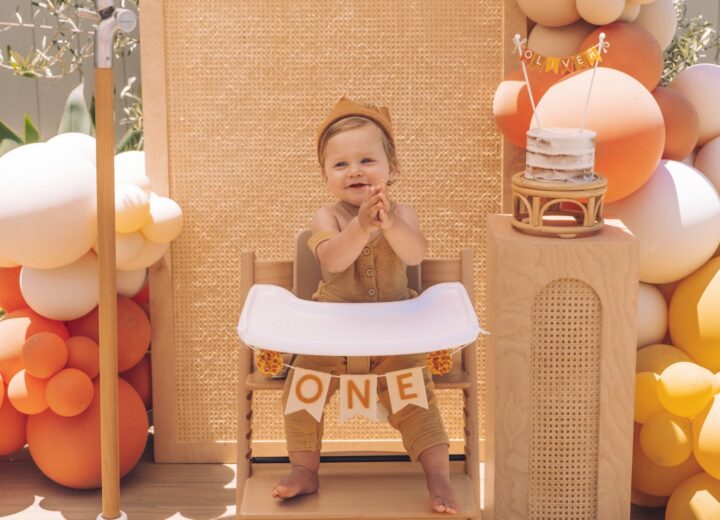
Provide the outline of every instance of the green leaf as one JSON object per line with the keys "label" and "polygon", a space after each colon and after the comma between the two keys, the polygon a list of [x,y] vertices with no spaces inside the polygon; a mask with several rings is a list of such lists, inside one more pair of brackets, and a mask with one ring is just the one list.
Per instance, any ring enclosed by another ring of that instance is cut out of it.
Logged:
{"label": "green leaf", "polygon": [[124,135],[118,143],[116,147],[116,153],[120,153],[125,151],[134,150],[139,150],[138,146],[140,142],[143,135],[141,131],[133,129],[129,129]]}
{"label": "green leaf", "polygon": [[6,153],[10,150],[20,145],[24,144],[22,139],[7,125],[4,122],[0,121],[0,157]]}
{"label": "green leaf", "polygon": [[38,131],[32,122],[27,114],[25,114],[25,144],[35,143],[41,141],[41,139]]}
{"label": "green leaf", "polygon": [[93,131],[92,119],[85,102],[83,94],[83,83],[80,84],[72,90],[67,99],[61,121],[57,133],[76,132],[92,135]]}
{"label": "green leaf", "polygon": [[92,129],[90,135],[95,135],[95,109],[96,105],[95,100],[95,96],[93,95],[91,99],[90,110],[91,121],[92,125]]}

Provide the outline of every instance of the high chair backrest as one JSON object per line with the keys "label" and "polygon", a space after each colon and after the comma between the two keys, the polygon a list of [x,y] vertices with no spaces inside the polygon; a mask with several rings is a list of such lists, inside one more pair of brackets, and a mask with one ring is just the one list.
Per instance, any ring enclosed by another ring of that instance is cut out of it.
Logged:
{"label": "high chair backrest", "polygon": [[[295,256],[293,264],[293,293],[298,297],[302,299],[310,300],[313,294],[317,289],[318,285],[322,278],[320,264],[313,254],[307,243],[312,231],[308,229],[300,231],[296,236],[295,241]],[[407,266],[408,286],[418,292],[421,292],[421,285],[420,266]]]}

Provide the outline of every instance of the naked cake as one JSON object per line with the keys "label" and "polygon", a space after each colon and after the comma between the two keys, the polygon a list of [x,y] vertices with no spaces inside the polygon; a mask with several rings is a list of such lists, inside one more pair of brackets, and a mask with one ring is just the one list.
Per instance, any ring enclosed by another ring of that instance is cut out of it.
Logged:
{"label": "naked cake", "polygon": [[596,180],[594,172],[595,148],[595,141],[596,133],[591,130],[576,128],[531,128],[527,133],[526,164],[525,177],[531,180],[573,183],[586,183]]}

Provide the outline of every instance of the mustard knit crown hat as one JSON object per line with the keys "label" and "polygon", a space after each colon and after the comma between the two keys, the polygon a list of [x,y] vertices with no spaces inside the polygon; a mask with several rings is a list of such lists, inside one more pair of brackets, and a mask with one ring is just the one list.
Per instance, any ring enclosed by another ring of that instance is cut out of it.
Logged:
{"label": "mustard knit crown hat", "polygon": [[384,132],[394,145],[393,130],[389,111],[387,107],[379,107],[375,108],[359,104],[343,96],[340,97],[323,123],[318,129],[316,138],[317,142],[317,147],[318,159],[320,159],[320,145],[322,137],[329,127],[341,119],[354,116],[364,117],[369,119],[376,123]]}

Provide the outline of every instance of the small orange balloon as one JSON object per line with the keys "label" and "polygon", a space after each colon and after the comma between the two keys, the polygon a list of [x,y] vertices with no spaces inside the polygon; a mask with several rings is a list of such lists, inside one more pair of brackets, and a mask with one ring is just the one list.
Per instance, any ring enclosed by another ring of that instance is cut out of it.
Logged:
{"label": "small orange balloon", "polygon": [[16,410],[12,405],[9,399],[5,399],[0,408],[0,456],[9,455],[21,449],[26,443],[26,424],[28,416]]}
{"label": "small orange balloon", "polygon": [[0,268],[0,307],[9,313],[21,308],[25,308],[29,306],[25,301],[20,290],[19,279],[21,266],[9,268]]}
{"label": "small orange balloon", "polygon": [[697,144],[699,137],[699,120],[697,111],[687,98],[679,92],[665,87],[658,86],[651,92],[661,110],[665,125],[665,147],[663,153],[663,158],[673,160],[681,161],[691,153]]}
{"label": "small orange balloon", "polygon": [[21,354],[21,359],[24,367],[28,374],[41,379],[47,379],[61,370],[65,365],[68,359],[68,350],[65,342],[62,338],[55,334],[50,332],[40,332],[30,337],[23,346]]}
{"label": "small orange balloon", "polygon": [[0,363],[0,374],[6,382],[9,382],[16,373],[23,369],[22,362],[20,356],[8,359]]}
{"label": "small orange balloon", "polygon": [[69,368],[76,368],[81,370],[93,380],[99,373],[99,347],[97,343],[90,338],[83,336],[74,336],[69,338],[66,342],[68,350],[68,360],[66,366]]}
{"label": "small orange balloon", "polygon": [[2,406],[3,401],[4,403],[5,389],[4,381],[2,375],[2,374],[0,374],[0,406]]}
{"label": "small orange balloon", "polygon": [[94,389],[92,381],[89,376],[79,369],[71,368],[67,368],[62,370],[49,379],[46,389],[46,398],[50,409],[57,414],[64,417],[73,417],[83,412],[89,406],[92,401],[94,393]]}
{"label": "small orange balloon", "polygon": [[589,35],[583,42],[579,50],[585,50],[593,45],[597,45],[600,33],[605,33],[609,48],[602,56],[600,67],[605,67],[619,70],[633,77],[639,81],[649,90],[653,90],[659,82],[663,68],[663,52],[654,36],[644,28],[634,23],[616,22],[598,28]]}
{"label": "small orange balloon", "polygon": [[24,370],[22,370],[13,377],[8,386],[7,392],[9,401],[19,412],[29,415],[39,414],[47,409],[48,405],[45,395],[47,383],[47,380],[33,377]]}
{"label": "small orange balloon", "polygon": [[128,370],[119,374],[124,379],[133,386],[140,396],[147,410],[152,409],[152,391],[151,368],[150,354],[148,353],[134,366]]}

